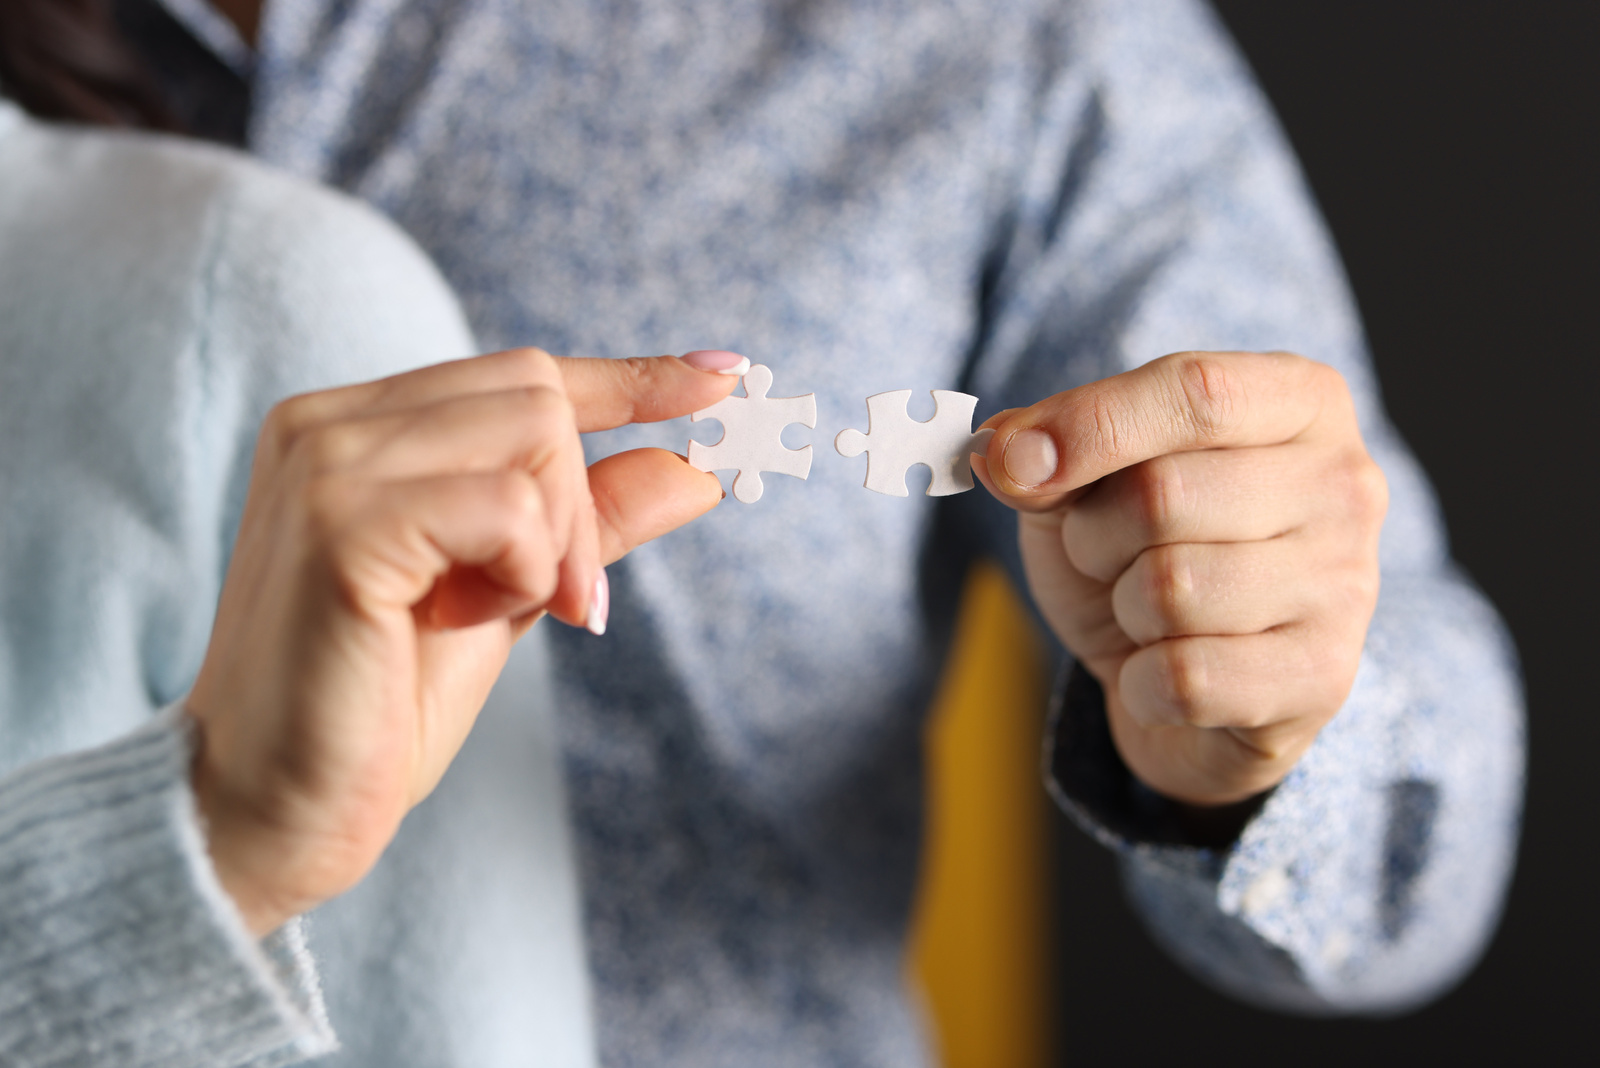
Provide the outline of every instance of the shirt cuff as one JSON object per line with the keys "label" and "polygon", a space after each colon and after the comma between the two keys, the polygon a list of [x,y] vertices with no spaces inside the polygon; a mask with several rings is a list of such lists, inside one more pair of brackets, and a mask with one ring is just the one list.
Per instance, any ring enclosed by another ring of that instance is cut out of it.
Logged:
{"label": "shirt cuff", "polygon": [[1107,721],[1103,688],[1080,664],[1069,663],[1054,696],[1045,748],[1045,783],[1058,804],[1089,834],[1117,853],[1131,903],[1156,941],[1192,973],[1248,1001],[1267,1007],[1317,1014],[1328,1010],[1308,984],[1300,955],[1260,933],[1251,915],[1240,915],[1236,884],[1260,874],[1259,850],[1241,849],[1241,841],[1259,839],[1263,813],[1289,781],[1249,802],[1222,841],[1211,835],[1201,842],[1178,804],[1148,788],[1133,775],[1116,750]]}
{"label": "shirt cuff", "polygon": [[138,730],[103,747],[38,762],[0,781],[0,1063],[170,1068],[287,1065],[337,1049],[299,921],[293,921],[260,942],[252,937],[211,866],[189,782],[193,736],[188,717],[175,705]]}
{"label": "shirt cuff", "polygon": [[1513,652],[1487,605],[1469,589],[1409,589],[1402,580],[1386,580],[1387,592],[1373,623],[1354,686],[1341,711],[1225,848],[1196,848],[1180,824],[1178,808],[1135,781],[1111,743],[1099,687],[1080,669],[1073,669],[1057,695],[1046,758],[1051,791],[1066,810],[1096,838],[1117,850],[1129,898],[1155,940],[1190,971],[1217,987],[1258,1005],[1307,1013],[1396,1012],[1416,1006],[1460,979],[1492,934],[1514,855],[1522,762],[1521,715]]}

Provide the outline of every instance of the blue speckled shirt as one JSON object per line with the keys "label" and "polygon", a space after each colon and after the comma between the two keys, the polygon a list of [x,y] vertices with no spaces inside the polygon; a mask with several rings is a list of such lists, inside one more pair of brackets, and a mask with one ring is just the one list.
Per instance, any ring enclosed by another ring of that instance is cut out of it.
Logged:
{"label": "blue speckled shirt", "polygon": [[[1383,415],[1359,324],[1333,249],[1268,108],[1210,11],[1185,0],[268,0],[256,63],[249,143],[260,156],[368,199],[419,239],[458,291],[481,341],[601,357],[731,347],[775,368],[774,396],[815,391],[819,412],[814,466],[807,482],[772,476],[758,505],[732,502],[615,566],[610,634],[554,633],[602,1057],[609,1065],[921,1065],[927,1052],[903,987],[903,948],[917,859],[923,719],[964,561],[981,552],[1015,563],[1014,519],[981,492],[943,500],[864,492],[860,466],[827,449],[833,431],[862,422],[864,396],[889,389],[960,388],[980,396],[978,419],[1184,348],[1293,349],[1338,367],[1356,396],[1369,446],[1391,483],[1381,598],[1349,703],[1226,853],[1193,848],[1165,830],[1160,801],[1133,784],[1108,745],[1093,687],[1069,686],[1051,755],[1059,798],[1122,855],[1133,900],[1160,941],[1203,978],[1260,1003],[1320,1012],[1397,1010],[1434,994],[1469,967],[1492,930],[1514,854],[1522,769],[1521,702],[1512,649],[1492,609],[1453,566],[1426,479]],[[649,442],[682,449],[691,429],[682,422],[596,437],[594,455]]]}

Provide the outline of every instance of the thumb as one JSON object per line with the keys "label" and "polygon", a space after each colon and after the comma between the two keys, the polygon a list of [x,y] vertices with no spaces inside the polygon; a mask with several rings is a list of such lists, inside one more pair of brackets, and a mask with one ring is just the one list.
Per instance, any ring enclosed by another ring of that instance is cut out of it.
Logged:
{"label": "thumb", "polygon": [[632,423],[659,421],[685,415],[708,406],[729,395],[750,364],[747,358],[720,350],[696,350],[681,357],[663,356],[648,358],[608,359],[556,357],[580,434],[609,429]]}
{"label": "thumb", "polygon": [[1185,352],[1162,357],[1129,371],[1054,395],[993,423],[997,429],[988,451],[988,472],[997,486],[1011,497],[1049,499],[1088,485],[1111,473],[1174,452],[1276,445],[1296,439],[1316,422],[1343,382],[1332,368],[1289,353]]}

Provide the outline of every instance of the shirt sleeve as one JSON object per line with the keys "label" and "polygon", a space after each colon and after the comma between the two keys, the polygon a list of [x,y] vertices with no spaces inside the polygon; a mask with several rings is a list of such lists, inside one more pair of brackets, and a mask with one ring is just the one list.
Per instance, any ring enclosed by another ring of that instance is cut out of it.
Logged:
{"label": "shirt sleeve", "polygon": [[[1134,781],[1111,747],[1099,691],[1082,676],[1063,690],[1052,729],[1051,787],[1070,813],[1119,854],[1132,901],[1159,942],[1201,978],[1255,1003],[1309,1013],[1398,1011],[1437,994],[1470,969],[1493,930],[1514,860],[1523,773],[1522,699],[1514,650],[1494,610],[1451,561],[1432,490],[1384,413],[1351,296],[1331,244],[1268,107],[1210,11],[1186,0],[1133,0],[1061,6],[1038,34],[1032,95],[1016,115],[1013,206],[993,252],[983,349],[973,371],[974,392],[1013,407],[1182,349],[1293,350],[1336,367],[1352,390],[1369,450],[1388,478],[1392,500],[1381,543],[1382,590],[1355,685],[1343,709],[1225,851],[1186,843],[1164,801]],[[1014,519],[982,502],[973,504],[990,549],[1017,567]]]}

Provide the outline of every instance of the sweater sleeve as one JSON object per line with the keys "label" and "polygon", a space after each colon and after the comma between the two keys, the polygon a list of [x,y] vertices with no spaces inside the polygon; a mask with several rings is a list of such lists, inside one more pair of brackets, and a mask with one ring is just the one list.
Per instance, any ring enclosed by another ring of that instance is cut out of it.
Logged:
{"label": "sweater sleeve", "polygon": [[70,1064],[160,1068],[287,1065],[335,1048],[297,920],[257,944],[213,874],[187,779],[192,734],[181,711],[170,707],[146,726],[108,745],[38,762],[0,782],[0,1059],[18,1066]]}
{"label": "sweater sleeve", "polygon": [[[1255,1003],[1310,1013],[1398,1011],[1438,994],[1472,966],[1494,928],[1515,855],[1523,767],[1522,702],[1514,649],[1492,607],[1451,562],[1432,489],[1384,413],[1354,308],[1335,254],[1268,108],[1210,12],[1185,0],[1069,4],[1052,32],[1037,35],[1044,70],[1028,112],[1012,228],[998,249],[985,352],[975,371],[979,394],[1013,407],[1181,349],[1293,350],[1338,368],[1355,397],[1367,446],[1388,478],[1392,500],[1381,543],[1382,590],[1356,681],[1343,709],[1226,851],[1207,850],[1186,842],[1166,802],[1134,781],[1111,746],[1098,687],[1078,672],[1059,700],[1049,759],[1053,791],[1071,814],[1119,854],[1131,900],[1158,941],[1199,977]],[[1017,566],[1013,520],[992,510],[986,520],[991,546]]]}

